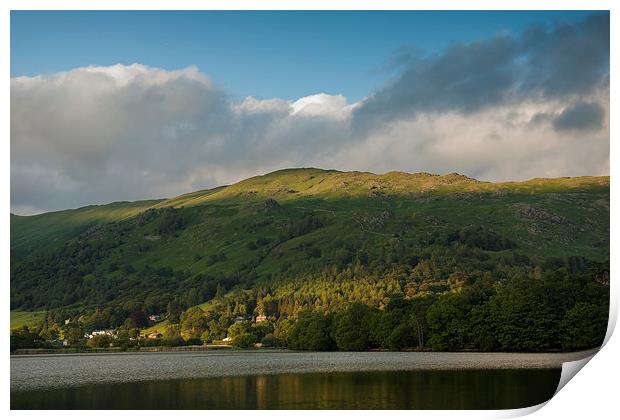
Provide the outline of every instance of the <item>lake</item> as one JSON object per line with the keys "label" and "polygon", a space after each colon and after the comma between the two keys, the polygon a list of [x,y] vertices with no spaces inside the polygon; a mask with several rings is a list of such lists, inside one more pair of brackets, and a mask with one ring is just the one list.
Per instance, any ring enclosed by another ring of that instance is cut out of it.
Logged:
{"label": "lake", "polygon": [[562,362],[585,358],[593,352],[550,354],[480,353],[357,352],[313,352],[216,350],[200,352],[63,354],[22,356],[11,356],[11,409],[484,409],[517,408],[539,404],[552,397],[558,384]]}

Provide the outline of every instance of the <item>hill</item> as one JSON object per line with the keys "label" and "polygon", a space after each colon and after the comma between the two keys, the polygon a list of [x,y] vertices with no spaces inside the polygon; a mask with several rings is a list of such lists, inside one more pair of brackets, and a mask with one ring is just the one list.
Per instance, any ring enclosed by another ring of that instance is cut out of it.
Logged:
{"label": "hill", "polygon": [[49,251],[62,246],[69,240],[94,225],[109,222],[121,220],[131,217],[147,209],[161,201],[160,199],[134,202],[117,202],[105,205],[94,205],[72,210],[56,211],[33,216],[22,216],[10,214],[11,237],[10,244],[11,254],[18,258],[29,253],[45,250]]}
{"label": "hill", "polygon": [[181,195],[172,199],[112,204],[27,217],[11,216],[11,309],[25,311],[52,309],[57,321],[71,315],[90,319],[105,312],[103,324],[118,325],[128,322],[146,326],[145,314],[164,313],[177,317],[188,308],[199,307],[207,311],[250,316],[265,312],[276,317],[294,317],[305,311],[336,311],[355,301],[380,309],[397,300],[447,296],[483,283],[493,290],[507,281],[540,278],[561,271],[569,276],[586,276],[597,284],[604,284],[608,275],[609,245],[609,177],[578,177],[495,183],[483,182],[458,174],[439,175],[392,172],[381,175],[308,168],[283,170],[248,179],[232,185]]}

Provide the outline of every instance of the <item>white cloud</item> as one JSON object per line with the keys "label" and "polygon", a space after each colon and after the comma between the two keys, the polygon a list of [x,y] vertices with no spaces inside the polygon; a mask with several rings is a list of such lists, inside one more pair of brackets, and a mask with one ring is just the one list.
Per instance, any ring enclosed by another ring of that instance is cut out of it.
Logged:
{"label": "white cloud", "polygon": [[[311,166],[356,170],[388,171],[396,170],[444,173],[456,171],[488,180],[609,173],[609,89],[561,101],[542,97],[526,98],[467,113],[457,110],[428,111],[386,119],[377,118],[372,130],[362,131],[352,128],[352,116],[364,103],[349,104],[343,95],[316,94],[293,101],[247,97],[239,102],[233,100],[194,67],[170,71],[134,64],[129,66],[87,67],[50,75],[11,78],[11,206],[15,212],[59,209],[95,203],[162,197],[233,182],[254,175],[286,167]],[[601,105],[606,113],[602,129],[576,132],[557,132],[552,120],[573,102],[584,101]]]}
{"label": "white cloud", "polygon": [[323,93],[303,97],[292,103],[293,113],[295,115],[315,117],[329,117],[337,119],[344,119],[350,117],[354,105],[349,105],[346,98],[342,95],[331,95]]}

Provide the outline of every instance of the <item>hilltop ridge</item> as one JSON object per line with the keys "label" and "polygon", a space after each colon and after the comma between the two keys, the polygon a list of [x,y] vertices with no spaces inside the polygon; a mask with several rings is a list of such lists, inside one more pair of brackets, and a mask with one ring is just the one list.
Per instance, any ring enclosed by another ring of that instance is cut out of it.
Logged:
{"label": "hilltop ridge", "polygon": [[157,209],[203,206],[212,203],[249,203],[270,198],[283,202],[299,200],[320,199],[329,202],[345,199],[418,199],[446,196],[483,198],[485,194],[514,194],[559,193],[584,189],[609,188],[609,176],[592,176],[553,178],[535,178],[527,181],[513,182],[485,182],[455,172],[444,175],[438,175],[425,172],[412,173],[393,171],[382,174],[355,171],[347,172],[333,169],[303,168],[288,168],[253,177],[228,185],[186,193],[173,198],[130,202],[123,201],[102,205],[92,205],[79,208],[45,213],[33,216],[23,216],[11,214],[11,253],[15,256],[21,256],[43,249],[51,250],[63,245],[66,241],[94,225],[118,221],[133,217],[150,208]]}
{"label": "hilltop ridge", "polygon": [[431,174],[426,172],[410,173],[399,171],[393,171],[382,174],[355,171],[347,172],[331,169],[327,170],[315,168],[290,168],[252,177],[233,184],[181,195],[158,203],[155,207],[169,207],[192,206],[219,199],[232,199],[238,197],[271,197],[287,200],[309,197],[319,197],[329,199],[341,197],[358,197],[384,195],[413,195],[433,192],[438,193],[473,192],[492,192],[514,190],[545,189],[549,190],[569,188],[577,188],[588,185],[597,185],[604,186],[609,184],[609,176],[593,176],[553,178],[535,178],[527,181],[495,182],[480,181],[455,172],[444,175]]}

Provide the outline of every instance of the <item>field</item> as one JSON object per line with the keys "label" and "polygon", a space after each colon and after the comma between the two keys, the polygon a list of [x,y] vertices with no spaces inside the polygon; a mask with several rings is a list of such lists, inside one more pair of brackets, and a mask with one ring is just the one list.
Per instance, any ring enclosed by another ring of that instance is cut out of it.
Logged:
{"label": "field", "polygon": [[45,311],[30,312],[20,311],[10,311],[10,326],[11,330],[25,326],[32,327],[36,327],[39,322],[43,319],[45,315]]}

